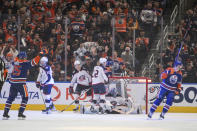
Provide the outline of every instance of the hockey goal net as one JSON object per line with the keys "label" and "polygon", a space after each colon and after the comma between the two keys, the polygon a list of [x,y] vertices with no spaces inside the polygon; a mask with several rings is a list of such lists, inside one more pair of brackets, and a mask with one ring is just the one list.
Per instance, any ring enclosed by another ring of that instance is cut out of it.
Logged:
{"label": "hockey goal net", "polygon": [[115,98],[122,97],[120,98],[128,99],[131,101],[132,111],[128,112],[131,113],[135,113],[140,114],[142,113],[147,114],[148,110],[148,84],[150,80],[148,78],[144,77],[110,77],[109,79],[108,92],[108,96],[111,96]]}

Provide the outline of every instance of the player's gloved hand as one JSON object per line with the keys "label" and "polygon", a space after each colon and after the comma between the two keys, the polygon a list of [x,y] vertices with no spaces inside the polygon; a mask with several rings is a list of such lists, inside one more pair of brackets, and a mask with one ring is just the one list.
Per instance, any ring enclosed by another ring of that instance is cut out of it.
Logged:
{"label": "player's gloved hand", "polygon": [[70,86],[69,89],[69,93],[72,94],[74,92],[73,87]]}
{"label": "player's gloved hand", "polygon": [[36,82],[36,87],[39,88],[40,88],[40,82]]}
{"label": "player's gloved hand", "polygon": [[105,84],[108,84],[109,83],[109,79],[108,81],[105,81]]}
{"label": "player's gloved hand", "polygon": [[176,96],[177,95],[181,93],[180,92],[184,89],[181,87],[179,89],[178,87],[175,91]]}
{"label": "player's gloved hand", "polygon": [[39,54],[40,56],[44,56],[44,55],[48,54],[48,50],[47,49],[43,49]]}

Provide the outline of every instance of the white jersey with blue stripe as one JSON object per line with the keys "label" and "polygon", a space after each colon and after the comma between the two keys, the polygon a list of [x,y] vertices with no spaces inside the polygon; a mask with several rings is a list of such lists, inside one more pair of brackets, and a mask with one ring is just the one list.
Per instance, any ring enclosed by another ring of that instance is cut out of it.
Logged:
{"label": "white jersey with blue stripe", "polygon": [[50,66],[48,65],[44,67],[40,67],[39,69],[39,73],[38,76],[37,81],[44,85],[54,84],[54,80],[52,76],[52,70]]}

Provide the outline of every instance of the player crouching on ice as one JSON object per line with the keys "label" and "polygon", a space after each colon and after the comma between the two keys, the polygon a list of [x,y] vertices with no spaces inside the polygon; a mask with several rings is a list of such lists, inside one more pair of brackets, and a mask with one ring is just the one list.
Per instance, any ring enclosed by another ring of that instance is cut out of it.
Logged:
{"label": "player crouching on ice", "polygon": [[[78,95],[76,96],[74,97],[77,98],[81,95],[82,91],[87,90],[88,90],[87,92],[87,96],[92,96],[91,83],[91,77],[88,73],[82,66],[80,61],[76,60],[74,63],[74,66],[76,70],[76,73],[74,74],[73,75],[69,89],[69,93],[72,94]],[[75,111],[79,110],[79,99],[77,99],[75,100],[76,108],[72,110]],[[75,93],[73,89],[75,83],[77,83],[77,85],[75,91]]]}
{"label": "player crouching on ice", "polygon": [[44,54],[44,52],[40,52],[40,54],[30,61],[27,60],[27,56],[25,51],[24,53],[23,51],[18,54],[13,63],[13,70],[10,77],[9,81],[11,85],[10,87],[9,96],[6,102],[4,111],[3,115],[3,119],[7,119],[11,116],[8,115],[8,113],[11,107],[12,103],[15,99],[17,96],[18,92],[19,92],[22,98],[22,101],[20,106],[18,115],[18,119],[24,119],[27,117],[23,114],[26,108],[26,105],[28,101],[28,92],[26,84],[27,74],[28,70],[34,66],[37,65],[40,59],[40,55],[42,55]]}
{"label": "player crouching on ice", "polygon": [[97,109],[95,109],[98,103],[99,107],[99,113],[103,114],[104,112],[105,114],[106,108],[106,102],[105,100],[106,88],[104,84],[107,83],[108,83],[108,78],[105,73],[104,70],[104,69],[106,65],[107,59],[105,58],[101,58],[100,57],[98,66],[95,66],[93,71],[92,78],[92,85],[94,93],[94,96],[90,110],[93,112]]}
{"label": "player crouching on ice", "polygon": [[46,109],[42,111],[43,113],[50,114],[51,112],[51,110],[55,110],[55,108],[52,101],[51,96],[51,91],[54,84],[54,80],[52,76],[52,71],[51,67],[47,64],[48,62],[48,58],[46,57],[42,57],[40,60],[40,65],[39,72],[36,84],[37,89],[38,88],[40,88],[41,91],[43,88],[43,92],[45,99],[45,103],[44,101],[46,108]]}
{"label": "player crouching on ice", "polygon": [[154,102],[152,106],[148,115],[148,119],[152,118],[152,116],[155,111],[160,104],[166,95],[167,100],[165,106],[163,107],[163,111],[161,112],[160,117],[161,120],[164,119],[164,116],[168,111],[174,100],[174,98],[175,94],[179,94],[182,89],[181,87],[182,79],[182,73],[181,71],[182,65],[181,61],[176,60],[173,68],[168,68],[163,72],[161,73],[161,77],[162,81],[160,85],[160,91],[157,97],[157,98]]}

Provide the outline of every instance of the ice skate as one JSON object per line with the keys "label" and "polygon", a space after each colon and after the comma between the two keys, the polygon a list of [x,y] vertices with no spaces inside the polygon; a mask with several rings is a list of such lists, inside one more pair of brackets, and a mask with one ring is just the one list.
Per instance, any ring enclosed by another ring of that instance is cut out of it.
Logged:
{"label": "ice skate", "polygon": [[152,114],[150,113],[149,112],[147,119],[148,120],[150,120],[152,118]]}
{"label": "ice skate", "polygon": [[42,113],[45,114],[51,114],[51,110],[50,107],[47,107],[46,110],[42,110]]}
{"label": "ice skate", "polygon": [[18,120],[25,120],[26,116],[22,113],[19,113],[18,116]]}
{"label": "ice skate", "polygon": [[159,119],[159,120],[163,120],[164,118],[164,117],[161,113]]}
{"label": "ice skate", "polygon": [[101,114],[105,114],[105,112],[103,108],[101,107],[99,107],[99,112],[97,113]]}
{"label": "ice skate", "polygon": [[77,107],[72,110],[76,112],[77,111],[79,111],[79,106],[75,106]]}
{"label": "ice skate", "polygon": [[3,120],[7,120],[11,117],[8,115],[8,112],[4,112],[2,120],[3,118]]}
{"label": "ice skate", "polygon": [[49,107],[51,111],[57,111],[53,103],[49,106]]}

